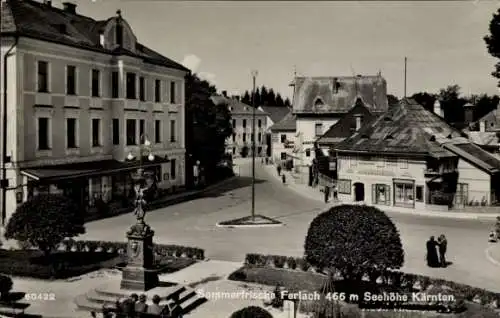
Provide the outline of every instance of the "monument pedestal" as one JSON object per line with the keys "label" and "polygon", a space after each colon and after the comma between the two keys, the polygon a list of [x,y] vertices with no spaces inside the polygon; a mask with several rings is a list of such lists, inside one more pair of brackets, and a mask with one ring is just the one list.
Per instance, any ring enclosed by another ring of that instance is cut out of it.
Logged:
{"label": "monument pedestal", "polygon": [[159,283],[158,275],[158,271],[154,269],[154,263],[153,240],[154,232],[148,225],[143,222],[139,222],[131,227],[127,234],[128,241],[127,250],[127,266],[123,269],[120,287],[127,290],[140,290],[145,291],[157,287]]}

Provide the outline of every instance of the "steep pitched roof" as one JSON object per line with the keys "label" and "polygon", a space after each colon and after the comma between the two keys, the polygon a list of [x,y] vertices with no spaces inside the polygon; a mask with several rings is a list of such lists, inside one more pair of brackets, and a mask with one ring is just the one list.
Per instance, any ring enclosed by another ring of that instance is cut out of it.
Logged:
{"label": "steep pitched roof", "polygon": [[[253,110],[252,106],[246,104],[241,102],[236,99],[227,97],[220,95],[212,95],[211,98],[215,105],[226,105],[230,107],[230,111],[232,115],[253,115]],[[256,115],[267,115],[266,112],[256,108]]]}
{"label": "steep pitched roof", "polygon": [[318,144],[323,145],[332,145],[340,142],[354,133],[356,128],[356,116],[361,114],[362,125],[368,124],[378,116],[373,113],[371,113],[367,107],[363,103],[359,98],[354,107],[338,121],[327,130],[321,137],[317,139]]}
{"label": "steep pitched roof", "polygon": [[495,174],[500,172],[500,159],[487,151],[476,145],[464,138],[458,138],[458,139],[447,142],[443,144],[444,148],[449,150],[458,156],[462,159],[470,163],[486,172],[491,174]]}
{"label": "steep pitched roof", "polygon": [[294,81],[294,99],[293,112],[297,114],[318,113],[347,113],[354,106],[356,99],[361,98],[368,108],[372,111],[386,111],[388,108],[386,81],[380,74],[375,76],[369,76],[323,77],[297,77]]}
{"label": "steep pitched roof", "polygon": [[407,99],[402,101],[397,105],[391,108],[384,114],[380,116],[371,123],[362,127],[360,130],[336,146],[336,150],[350,152],[406,154],[441,157],[454,156],[450,152],[442,148],[439,143],[435,140],[435,136],[456,137],[460,137],[460,133],[445,122],[439,117],[433,113],[426,110],[420,105],[413,100]]}
{"label": "steep pitched roof", "polygon": [[270,130],[273,132],[292,132],[296,131],[296,115],[295,115],[291,112],[289,112],[283,119],[272,126],[271,126]]}
{"label": "steep pitched roof", "polygon": [[125,50],[107,50],[100,45],[100,32],[104,27],[112,18],[105,21],[97,21],[89,17],[70,12],[32,0],[8,0],[2,1],[1,12],[2,23],[1,24],[1,36],[16,35],[23,36],[70,46],[115,55],[127,55],[143,59],[147,63],[158,65],[189,72],[189,69],[170,59],[141,44],[137,43],[135,53]]}
{"label": "steep pitched roof", "polygon": [[286,116],[291,110],[291,109],[287,107],[269,106],[260,106],[265,112],[269,114],[269,116],[274,123],[278,122]]}

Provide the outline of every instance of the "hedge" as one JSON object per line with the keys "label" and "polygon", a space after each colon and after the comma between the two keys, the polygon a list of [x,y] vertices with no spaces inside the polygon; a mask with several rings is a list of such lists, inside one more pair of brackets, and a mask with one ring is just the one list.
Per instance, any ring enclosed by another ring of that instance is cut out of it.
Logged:
{"label": "hedge", "polygon": [[0,274],[0,300],[6,296],[12,289],[13,285],[13,283],[12,279],[8,276]]}
{"label": "hedge", "polygon": [[[60,245],[60,249],[68,251],[77,251],[81,252],[84,251],[103,252],[125,254],[127,247],[127,242],[121,242],[99,241],[85,240],[81,240],[65,239]],[[205,258],[203,249],[198,248],[175,245],[154,244],[154,253],[157,255],[175,257],[180,257],[189,258],[197,260],[204,260]]]}
{"label": "hedge", "polygon": [[[432,278],[427,276],[396,271],[388,271],[384,275],[380,274],[376,276],[365,274],[364,279],[374,281],[380,284],[385,281],[390,284],[398,285],[402,287],[411,287],[422,290],[431,285],[448,286],[455,292],[458,297],[462,297],[466,300],[474,302],[483,305],[488,305],[497,302],[497,308],[500,308],[500,293],[497,293],[463,284],[436,278]],[[247,254],[245,260],[245,264],[249,266],[260,267],[283,268],[300,272],[307,272],[309,271],[321,273],[321,269],[315,268],[310,265],[302,257],[289,257],[274,255],[254,254]],[[283,260],[285,261],[282,267],[281,265]],[[256,282],[259,283],[266,283],[264,282]]]}

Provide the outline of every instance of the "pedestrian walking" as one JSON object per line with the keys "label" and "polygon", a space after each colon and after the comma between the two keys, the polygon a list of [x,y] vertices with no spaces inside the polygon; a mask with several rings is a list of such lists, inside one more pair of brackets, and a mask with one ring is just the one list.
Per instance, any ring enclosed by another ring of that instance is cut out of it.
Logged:
{"label": "pedestrian walking", "polygon": [[330,194],[330,188],[329,186],[325,186],[324,193],[324,202],[327,203],[328,203]]}
{"label": "pedestrian walking", "polygon": [[282,169],[281,165],[279,165],[277,167],[277,171],[279,177],[281,174]]}
{"label": "pedestrian walking", "polygon": [[439,261],[438,257],[437,248],[438,243],[435,241],[435,237],[431,236],[429,240],[428,240],[426,244],[427,252],[426,256],[427,264],[430,267],[439,267]]}
{"label": "pedestrian walking", "polygon": [[285,174],[280,175],[282,176],[282,180],[283,184],[286,184],[286,178]]}
{"label": "pedestrian walking", "polygon": [[438,240],[439,259],[441,267],[446,267],[447,265],[446,258],[447,244],[447,240],[444,234],[441,234],[438,239]]}

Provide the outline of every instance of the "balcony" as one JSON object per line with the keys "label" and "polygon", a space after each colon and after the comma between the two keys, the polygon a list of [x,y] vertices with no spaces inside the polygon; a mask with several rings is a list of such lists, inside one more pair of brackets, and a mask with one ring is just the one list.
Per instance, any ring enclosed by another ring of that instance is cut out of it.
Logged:
{"label": "balcony", "polygon": [[424,170],[424,176],[427,177],[433,177],[441,175],[441,173],[438,169],[434,168],[428,168]]}

